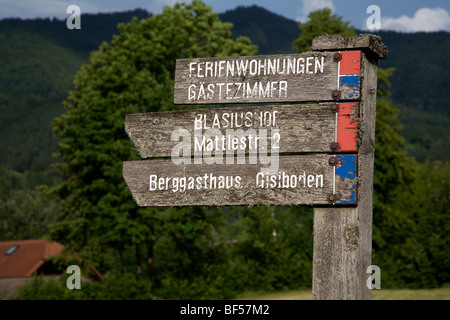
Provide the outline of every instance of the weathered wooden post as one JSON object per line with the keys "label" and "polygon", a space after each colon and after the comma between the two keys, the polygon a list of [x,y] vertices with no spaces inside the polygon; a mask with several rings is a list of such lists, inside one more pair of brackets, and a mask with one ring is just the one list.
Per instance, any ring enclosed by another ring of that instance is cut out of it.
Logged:
{"label": "weathered wooden post", "polygon": [[360,119],[358,130],[358,185],[357,189],[358,197],[358,203],[357,207],[337,208],[314,208],[314,243],[313,266],[313,299],[371,299],[371,291],[367,286],[366,281],[368,277],[367,269],[371,264],[372,232],[373,180],[375,141],[376,99],[378,58],[385,59],[387,55],[387,49],[378,36],[368,34],[350,38],[345,38],[338,36],[328,36],[316,37],[312,44],[312,50],[329,51],[361,50],[361,57],[360,72],[361,76]]}
{"label": "weathered wooden post", "polygon": [[370,263],[371,254],[372,198],[377,60],[386,56],[386,50],[379,37],[372,34],[349,38],[327,36],[314,38],[312,51],[296,54],[257,56],[181,59],[176,61],[174,104],[221,104],[291,102],[317,102],[308,104],[251,106],[175,111],[126,115],[125,129],[140,155],[151,160],[123,162],[123,176],[138,206],[217,206],[240,205],[309,205],[315,207],[314,238],[313,299],[370,299],[370,291],[366,287],[366,270]]}

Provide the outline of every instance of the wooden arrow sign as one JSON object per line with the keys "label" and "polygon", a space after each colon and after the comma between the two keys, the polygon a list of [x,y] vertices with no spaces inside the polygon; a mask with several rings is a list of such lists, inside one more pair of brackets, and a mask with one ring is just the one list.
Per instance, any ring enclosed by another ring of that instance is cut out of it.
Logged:
{"label": "wooden arrow sign", "polygon": [[297,54],[269,55],[235,57],[180,59],[176,61],[174,104],[230,104],[234,103],[323,101],[344,100],[360,100],[360,90],[361,74],[360,69],[361,51],[327,52],[308,52]]}
{"label": "wooden arrow sign", "polygon": [[[215,162],[207,165],[208,158],[201,164],[194,164],[192,159],[185,159],[186,163],[175,165],[172,160],[153,160],[124,162],[123,175],[135,201],[140,206],[213,206],[248,205],[356,205],[357,201],[356,196],[357,159],[356,155],[338,155],[334,156],[320,154],[312,155],[273,157],[266,157],[264,166],[261,159],[251,164],[251,157],[244,158],[244,163],[228,164]],[[275,171],[271,174],[268,170]]]}
{"label": "wooden arrow sign", "polygon": [[291,105],[244,107],[236,107],[175,111],[126,115],[125,122],[125,129],[142,158],[181,156],[189,157],[210,154],[214,155],[232,153],[238,154],[267,153],[317,153],[356,152],[358,144],[357,129],[359,106],[357,102],[347,102],[345,103],[334,103]]}

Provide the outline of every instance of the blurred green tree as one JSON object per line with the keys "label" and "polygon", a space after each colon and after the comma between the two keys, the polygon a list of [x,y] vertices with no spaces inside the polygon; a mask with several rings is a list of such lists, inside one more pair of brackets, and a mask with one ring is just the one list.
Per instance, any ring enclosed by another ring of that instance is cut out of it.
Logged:
{"label": "blurred green tree", "polygon": [[337,34],[346,37],[355,36],[355,31],[354,27],[350,26],[350,22],[343,22],[341,17],[335,14],[334,15],[329,7],[315,11],[311,12],[308,16],[309,20],[303,24],[299,24],[300,31],[300,35],[293,43],[294,48],[299,52],[309,51],[314,37],[329,34]]}
{"label": "blurred green tree", "polygon": [[31,239],[41,238],[47,236],[50,229],[50,225],[56,221],[57,213],[59,210],[57,199],[44,196],[41,191],[35,189],[33,174],[29,172],[25,173],[20,173],[0,166],[0,175],[2,178],[0,181],[0,241]]}

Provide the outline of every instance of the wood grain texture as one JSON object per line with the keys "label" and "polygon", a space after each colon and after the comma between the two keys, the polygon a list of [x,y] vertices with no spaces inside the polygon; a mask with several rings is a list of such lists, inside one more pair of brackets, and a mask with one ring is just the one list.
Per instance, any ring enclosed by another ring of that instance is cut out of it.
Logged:
{"label": "wood grain texture", "polygon": [[384,45],[379,43],[380,39],[373,39],[369,34],[368,36],[346,39],[335,36],[316,38],[313,42],[313,47],[317,50],[336,50],[338,46],[344,49],[362,48],[363,52],[361,58],[361,72],[362,80],[360,112],[360,122],[358,126],[358,136],[361,144],[358,151],[358,206],[353,208],[314,208],[314,242],[313,275],[313,300],[331,300],[345,299],[370,300],[371,292],[366,283],[369,276],[367,269],[371,264],[373,189],[373,172],[375,144],[376,97],[377,79],[377,62],[378,56],[383,57],[387,52]]}
{"label": "wood grain texture", "polygon": [[361,236],[360,231],[360,224],[358,220],[357,208],[314,208],[314,219],[313,232],[314,236],[313,247],[313,300],[346,300],[365,299],[366,297],[359,294],[358,290],[360,274],[356,272],[359,262],[359,258],[356,251],[360,243]]}
{"label": "wood grain texture", "polygon": [[366,285],[366,281],[368,277],[367,268],[372,264],[371,260],[372,244],[372,227],[373,195],[373,183],[375,147],[376,102],[378,60],[375,55],[368,52],[363,54],[364,58],[363,63],[365,83],[361,93],[364,100],[361,117],[364,126],[360,129],[361,147],[358,153],[358,157],[360,160],[358,164],[358,170],[363,173],[359,178],[358,198],[362,200],[357,210],[357,216],[359,224],[359,231],[360,237],[359,244],[357,251],[358,262],[356,266],[357,282],[355,295],[359,299],[370,299],[371,295],[371,291]]}
{"label": "wood grain texture", "polygon": [[[333,90],[338,89],[338,63],[332,59],[334,52],[307,52],[298,54],[268,55],[233,57],[185,59],[177,59],[176,64],[174,91],[174,104],[228,104],[265,102],[263,103],[284,102],[297,102],[308,101],[312,102],[327,101],[333,101],[331,94]],[[343,92],[340,99],[345,100],[354,99],[353,95]],[[247,67],[246,75],[237,72],[237,65]],[[316,57],[319,62],[323,61],[322,68],[316,68]],[[276,65],[276,69],[269,68],[269,61]],[[288,61],[295,61],[295,68],[289,65]],[[203,84],[204,92],[199,91]],[[230,71],[233,65],[233,72]]]}
{"label": "wood grain texture", "polygon": [[[334,176],[334,168],[328,163],[330,155],[318,154],[314,155],[288,156],[280,157],[275,176],[275,184],[271,186],[272,181],[266,179],[260,172],[274,163],[263,165],[258,161],[255,165],[247,163],[230,165],[224,164],[182,164],[176,165],[170,160],[148,160],[124,162],[123,167],[123,176],[138,206],[203,206],[254,205],[331,205],[328,201],[328,195],[333,193],[333,183],[339,197],[338,202],[346,202],[355,196],[356,180],[345,177]],[[224,181],[228,177],[228,188],[224,185],[220,185],[220,180]],[[185,178],[186,184],[181,190],[180,178]],[[193,184],[188,188],[189,178]],[[335,168],[340,167],[340,162]]]}
{"label": "wood grain texture", "polygon": [[339,35],[327,35],[315,37],[312,42],[311,50],[320,51],[340,50],[353,49],[363,49],[372,51],[373,53],[377,55],[378,59],[387,59],[388,51],[386,45],[382,42],[381,37],[376,35],[370,34],[362,34],[357,36],[351,37],[343,37]]}
{"label": "wood grain texture", "polygon": [[[231,136],[239,137],[240,134],[248,138],[249,134],[256,135],[267,139],[265,150],[261,150],[262,140],[251,144],[252,149],[248,147],[250,141],[246,139],[247,147],[242,151],[247,154],[261,151],[266,152],[291,153],[331,152],[330,144],[336,140],[337,128],[336,114],[331,108],[334,103],[325,103],[321,104],[286,105],[272,106],[236,107],[175,111],[125,115],[125,130],[142,158],[161,157],[170,157],[174,147],[184,140],[190,144],[191,156],[202,154],[202,150],[194,146],[195,141],[203,141],[203,136],[214,139],[222,135],[226,137]],[[339,112],[339,124],[345,120],[352,125],[339,125],[339,141],[349,137],[344,145],[341,141],[342,149],[335,152],[357,150],[356,128],[358,121],[358,103],[342,103]],[[181,129],[186,130],[184,138],[172,135],[175,131]],[[273,147],[280,147],[276,151]],[[201,119],[195,123],[195,119]],[[277,131],[279,136],[274,135]]]}

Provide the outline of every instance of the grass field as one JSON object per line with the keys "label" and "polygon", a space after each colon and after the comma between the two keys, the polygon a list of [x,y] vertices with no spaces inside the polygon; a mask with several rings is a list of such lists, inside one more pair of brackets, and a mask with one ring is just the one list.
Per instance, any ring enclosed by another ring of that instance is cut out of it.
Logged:
{"label": "grass field", "polygon": [[[372,300],[450,300],[450,288],[441,288],[437,289],[424,289],[414,290],[404,289],[398,290],[390,289],[372,290]],[[248,293],[239,297],[238,299],[247,300],[312,300],[312,294],[311,290],[299,290],[297,291],[291,291],[274,293],[264,294],[258,294]]]}

